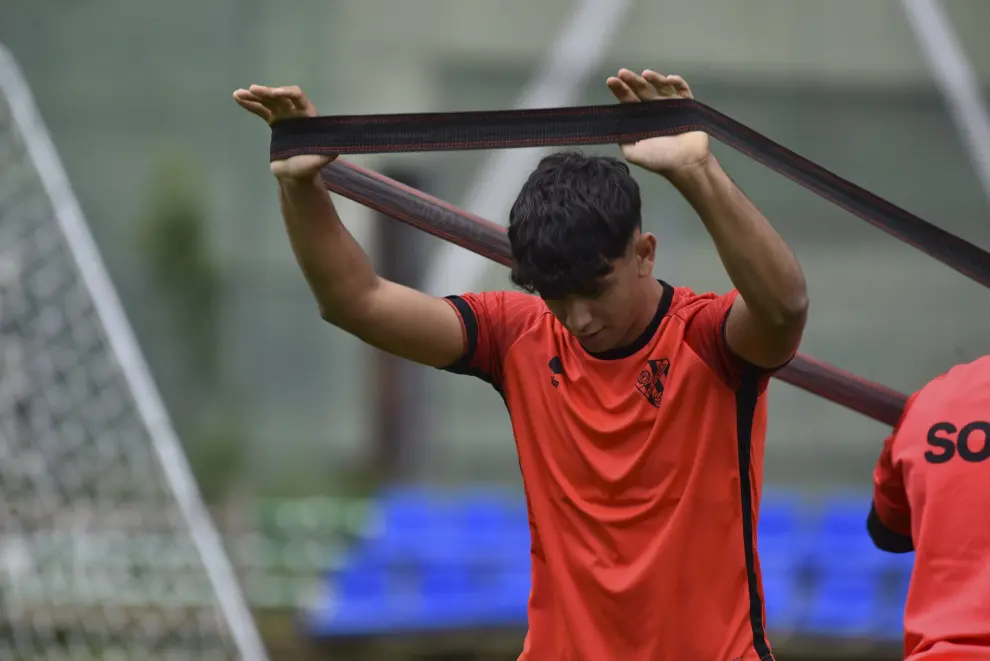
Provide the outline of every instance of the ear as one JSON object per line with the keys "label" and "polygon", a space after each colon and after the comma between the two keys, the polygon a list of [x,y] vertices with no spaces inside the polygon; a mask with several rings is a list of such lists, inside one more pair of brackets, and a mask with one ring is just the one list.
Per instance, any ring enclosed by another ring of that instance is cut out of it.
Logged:
{"label": "ear", "polygon": [[634,241],[633,249],[638,275],[641,277],[653,277],[654,266],[656,254],[657,241],[656,237],[651,233],[647,232],[638,235]]}

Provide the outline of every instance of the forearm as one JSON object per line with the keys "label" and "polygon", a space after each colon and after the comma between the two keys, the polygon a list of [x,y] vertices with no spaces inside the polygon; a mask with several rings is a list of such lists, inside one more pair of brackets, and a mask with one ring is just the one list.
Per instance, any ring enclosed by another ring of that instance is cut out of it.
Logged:
{"label": "forearm", "polygon": [[346,325],[346,318],[354,316],[366,295],[375,289],[379,281],[369,257],[339,219],[329,195],[318,176],[308,179],[278,179],[278,186],[280,206],[292,249],[307,281],[318,303],[321,315],[327,320],[338,325]]}
{"label": "forearm", "polygon": [[696,211],[710,234],[729,277],[751,312],[771,324],[782,325],[805,314],[807,303],[806,282],[801,268],[794,254],[764,216],[732,181],[712,155],[706,167],[672,176],[670,180]]}

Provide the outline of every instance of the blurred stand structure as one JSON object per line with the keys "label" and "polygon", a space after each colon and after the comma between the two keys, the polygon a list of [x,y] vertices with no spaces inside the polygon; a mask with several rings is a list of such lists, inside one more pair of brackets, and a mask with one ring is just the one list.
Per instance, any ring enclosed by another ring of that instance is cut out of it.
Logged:
{"label": "blurred stand structure", "polygon": [[[401,480],[414,471],[417,458],[423,457],[424,434],[428,428],[424,413],[427,409],[422,371],[413,364],[381,351],[376,351],[374,359],[377,367],[370,401],[375,403],[369,409],[369,445],[374,448],[373,464],[369,471],[376,485],[387,484]],[[376,270],[382,278],[420,290],[426,263],[425,235],[409,226],[378,214],[374,220],[375,236],[372,252],[375,256]],[[419,190],[429,190],[422,172],[386,166],[381,169],[382,175]]]}
{"label": "blurred stand structure", "polygon": [[[285,239],[267,163],[267,132],[229,101],[230,90],[255,82],[302,85],[324,114],[503,108],[515,104],[578,1],[463,3],[450,1],[319,0],[138,3],[97,0],[79,6],[40,1],[3,4],[0,34],[24,69],[184,445],[203,492],[209,497],[273,658],[393,657],[389,648],[452,653],[514,659],[522,623],[520,479],[507,415],[488,385],[389,359],[322,322]],[[976,144],[954,128],[952,102],[926,64],[939,56],[917,42],[904,0],[754,0],[746,4],[721,0],[631,1],[603,55],[567,103],[609,103],[603,79],[622,65],[685,75],[700,99],[888,199],[979,245],[990,246],[989,204],[970,157]],[[859,516],[885,428],[777,383],[772,388],[766,462],[767,492],[760,535],[772,641],[796,659],[805,640],[820,655],[897,657],[898,605],[908,566],[880,559],[864,547]],[[734,152],[716,147],[720,159],[796,250],[808,275],[813,305],[804,351],[904,391],[913,390],[949,365],[985,353],[989,293]],[[698,290],[729,288],[710,241],[685,204],[664,183],[640,175],[647,226],[661,238],[659,275]],[[199,184],[197,244],[199,280],[152,259],[163,240],[149,224],[161,199],[147,192],[163,156],[178,154],[177,169]],[[337,209],[383,273],[407,284],[422,283],[442,245],[340,199]],[[470,204],[490,155],[470,152],[356,158],[462,207]],[[435,588],[416,593],[419,605],[462,603],[474,619],[432,613],[433,628],[471,630],[411,644],[396,630],[423,625],[424,614],[388,620],[387,595],[408,595],[409,557],[420,541],[456,554],[419,567]],[[970,71],[970,100],[986,100],[990,71],[990,5],[983,0],[955,0],[940,5]],[[373,631],[375,642],[336,650],[348,625],[339,614],[344,594],[368,597],[351,615],[366,607],[394,625]],[[7,192],[17,184],[9,168],[0,173],[0,229],[24,210]],[[463,537],[482,532],[504,555],[487,569]],[[0,384],[0,419],[13,416],[18,369],[10,368]],[[199,331],[179,333],[167,301],[199,310]],[[483,288],[509,287],[505,270],[482,268]],[[330,636],[331,649],[300,643],[309,634]],[[848,564],[837,564],[812,549],[814,539]],[[401,567],[399,587],[371,594]],[[190,369],[215,359],[215,380]],[[435,502],[463,504],[462,519]],[[20,285],[0,276],[0,291],[15,292]],[[392,482],[420,484],[423,490],[386,488]],[[135,235],[159,236],[136,248]],[[506,209],[510,200],[491,200],[492,209]],[[40,641],[47,629],[28,623]]]}

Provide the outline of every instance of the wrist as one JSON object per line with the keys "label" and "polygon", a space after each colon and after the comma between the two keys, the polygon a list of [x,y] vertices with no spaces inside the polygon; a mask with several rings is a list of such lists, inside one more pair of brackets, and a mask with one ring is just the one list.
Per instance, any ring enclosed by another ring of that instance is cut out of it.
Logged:
{"label": "wrist", "polygon": [[692,192],[700,191],[710,187],[710,184],[720,168],[714,156],[710,154],[703,160],[679,167],[663,174],[679,191],[686,195]]}
{"label": "wrist", "polygon": [[319,171],[302,173],[294,172],[273,172],[276,180],[279,187],[288,190],[311,187],[318,181],[322,184],[322,178]]}

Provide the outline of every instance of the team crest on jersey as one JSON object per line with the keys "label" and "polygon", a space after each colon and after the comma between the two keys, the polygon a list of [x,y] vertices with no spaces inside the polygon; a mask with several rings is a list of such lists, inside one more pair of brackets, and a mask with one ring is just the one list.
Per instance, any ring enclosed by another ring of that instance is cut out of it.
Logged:
{"label": "team crest on jersey", "polygon": [[647,400],[653,407],[660,407],[670,363],[666,357],[660,359],[651,359],[647,361],[647,366],[643,369],[639,375],[636,386],[637,390],[645,396]]}

